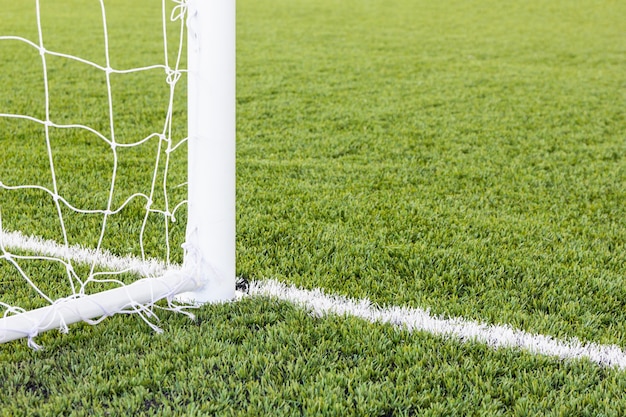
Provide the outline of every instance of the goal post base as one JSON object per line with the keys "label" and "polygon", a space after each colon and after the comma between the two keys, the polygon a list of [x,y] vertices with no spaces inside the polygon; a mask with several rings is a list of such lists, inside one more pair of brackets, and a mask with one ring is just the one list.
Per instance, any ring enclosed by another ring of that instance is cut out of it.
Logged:
{"label": "goal post base", "polygon": [[162,299],[172,298],[179,293],[193,290],[197,288],[197,282],[182,271],[175,271],[158,278],[145,278],[128,285],[94,294],[79,297],[62,299],[48,306],[0,318],[0,344],[25,337],[32,338],[42,332],[55,329],[66,329],[68,325],[81,321],[90,320],[108,316],[141,306],[153,304]]}

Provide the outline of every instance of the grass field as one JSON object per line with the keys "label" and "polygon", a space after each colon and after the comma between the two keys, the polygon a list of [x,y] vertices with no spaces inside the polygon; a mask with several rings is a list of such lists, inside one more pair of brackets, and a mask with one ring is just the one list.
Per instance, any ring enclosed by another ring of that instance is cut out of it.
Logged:
{"label": "grass field", "polygon": [[[610,0],[552,1],[440,0],[239,0],[237,34],[237,274],[255,282],[269,279],[357,299],[368,298],[378,305],[429,309],[434,316],[463,318],[563,339],[626,346],[626,30],[626,3]],[[315,316],[298,306],[265,297],[248,297],[236,303],[202,307],[195,321],[167,311],[160,315],[164,333],[157,334],[136,317],[116,316],[96,326],[75,325],[67,336],[52,331],[36,338],[45,349],[36,352],[21,342],[0,345],[0,415],[407,415],[626,415],[626,373],[584,360],[560,360],[517,349],[493,349],[483,344],[408,331],[347,316]],[[60,189],[77,202],[96,205],[105,202],[111,159],[102,143],[76,133],[58,132]],[[101,75],[81,65],[50,59],[55,119],[89,123],[106,132],[108,120]],[[114,66],[131,67],[162,58],[157,9],[148,2],[109,1]],[[0,42],[0,112],[18,112],[44,117],[39,53],[15,42]],[[32,138],[38,126],[0,118],[0,182],[35,182],[50,186],[46,150]],[[163,116],[165,95],[157,72],[114,80],[120,139],[140,136]],[[97,12],[78,0],[44,8],[44,26],[57,28],[49,46],[101,63],[101,26]],[[0,210],[4,227],[58,240],[58,214],[34,192],[21,194],[0,189]],[[122,154],[116,202],[148,182],[154,166],[155,145]],[[137,202],[112,221],[104,246],[118,255],[137,254],[137,227],[130,223],[142,206]],[[33,5],[0,0],[0,35],[17,34],[37,40]],[[98,219],[67,214],[71,242],[92,246],[99,233]],[[13,267],[0,262],[0,300],[13,297],[27,303],[29,295],[15,291]],[[172,186],[186,181],[183,147],[170,171]],[[176,104],[175,138],[184,137],[184,93]],[[157,237],[146,241],[148,255],[163,257],[162,242]],[[174,247],[181,242],[185,210],[170,232]],[[54,276],[47,265],[34,265],[33,275]],[[172,187],[172,203],[184,198],[184,187]],[[160,222],[149,222],[158,237]],[[174,248],[172,259],[177,263],[182,255]]]}

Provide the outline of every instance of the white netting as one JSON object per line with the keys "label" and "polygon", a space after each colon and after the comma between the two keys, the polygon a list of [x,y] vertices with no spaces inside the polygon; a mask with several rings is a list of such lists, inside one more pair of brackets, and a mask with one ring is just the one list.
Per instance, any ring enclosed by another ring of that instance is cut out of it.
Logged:
{"label": "white netting", "polygon": [[[186,205],[186,85],[185,56],[186,4],[184,0],[107,1],[103,0],[15,2],[0,0],[0,74],[0,287],[0,317],[59,303],[129,284],[140,278],[162,275],[182,262]],[[173,286],[166,297],[167,303],[159,306],[151,298],[146,305],[132,302],[122,306],[121,312],[137,312],[146,320],[150,318],[154,307],[181,309],[170,302],[179,289]],[[32,338],[44,327],[44,323],[33,323],[24,332],[33,346]],[[103,317],[119,311],[103,311]]]}

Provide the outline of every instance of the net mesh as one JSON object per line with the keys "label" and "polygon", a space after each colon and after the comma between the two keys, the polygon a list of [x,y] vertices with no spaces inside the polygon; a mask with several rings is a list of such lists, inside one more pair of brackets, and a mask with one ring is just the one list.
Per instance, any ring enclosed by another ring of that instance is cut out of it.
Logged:
{"label": "net mesh", "polygon": [[[183,259],[184,226],[186,221],[186,110],[185,29],[187,7],[185,1],[162,0],[160,5],[153,0],[128,2],[117,0],[93,1],[17,2],[0,0],[0,8],[7,18],[0,18],[0,134],[0,313],[6,316],[126,285],[140,278],[156,276],[178,267]],[[154,308],[183,309],[172,302],[173,290],[164,303],[130,304],[120,312],[136,312],[156,329],[151,320]],[[30,346],[40,326],[35,322],[28,332]],[[120,311],[106,311],[106,316]]]}

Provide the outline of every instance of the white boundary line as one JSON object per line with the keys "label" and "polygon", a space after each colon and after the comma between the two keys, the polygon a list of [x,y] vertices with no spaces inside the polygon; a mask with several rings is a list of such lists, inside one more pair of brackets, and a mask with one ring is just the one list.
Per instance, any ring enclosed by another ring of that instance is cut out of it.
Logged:
{"label": "white boundary line", "polygon": [[377,307],[367,299],[353,299],[336,295],[329,295],[320,289],[308,290],[286,285],[274,280],[251,282],[250,289],[251,295],[272,297],[299,305],[308,309],[318,316],[330,314],[353,316],[372,322],[378,322],[392,325],[410,332],[423,331],[434,335],[451,337],[461,341],[472,341],[482,343],[494,348],[520,348],[531,353],[555,357],[562,359],[587,359],[600,365],[618,368],[622,370],[626,369],[626,354],[618,345],[604,345],[593,343],[584,343],[575,338],[560,340],[549,336],[530,333],[504,325],[492,325],[459,318],[440,318],[432,316],[428,310],[395,306]]}
{"label": "white boundary line", "polygon": [[[485,344],[494,348],[519,348],[534,354],[538,354],[565,359],[587,359],[602,366],[615,367],[622,370],[626,369],[626,353],[618,345],[605,345],[594,343],[584,343],[575,338],[557,339],[550,336],[529,333],[506,325],[492,325],[464,319],[435,317],[428,310],[395,306],[383,307],[376,306],[367,299],[353,299],[341,296],[327,294],[321,289],[307,290],[284,284],[274,280],[263,280],[250,283],[249,294],[253,296],[266,296],[295,304],[310,310],[316,317],[330,314],[354,316],[368,321],[388,324],[410,331],[423,331],[434,335],[451,337],[461,341],[471,341]],[[160,275],[166,270],[166,264],[156,260],[143,261],[133,257],[117,257],[110,254],[87,249],[78,246],[66,247],[57,243],[33,237],[26,237],[17,232],[0,231],[0,245],[6,248],[16,248],[73,260],[77,262],[95,263],[100,266],[114,270],[129,270],[138,272],[144,275]]]}
{"label": "white boundary line", "polygon": [[88,249],[77,245],[67,247],[56,242],[31,236],[25,236],[19,232],[13,231],[12,232],[0,230],[0,249],[3,247],[8,249],[13,248],[24,250],[46,256],[54,257],[62,259],[70,259],[76,262],[90,264],[94,263],[114,271],[125,271],[134,272],[146,277],[163,275],[166,270],[176,269],[172,266],[168,267],[163,261],[152,259],[143,261],[139,258],[130,256],[122,257],[116,256],[106,251],[97,251],[93,249]]}

